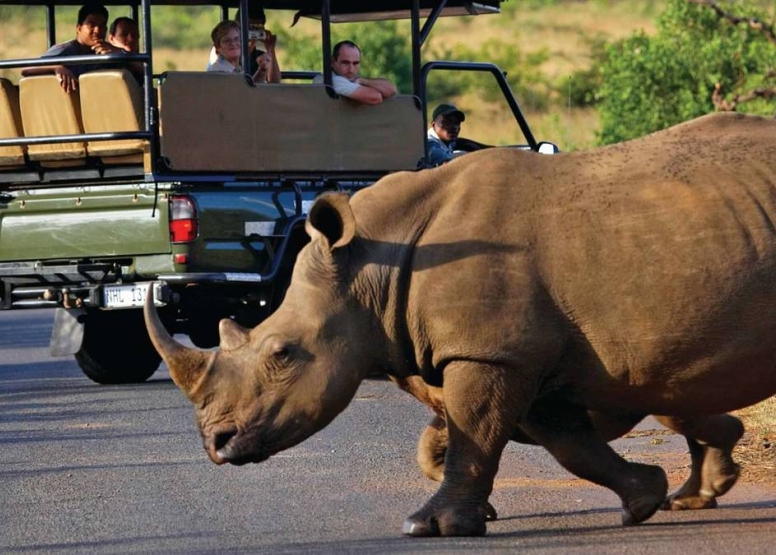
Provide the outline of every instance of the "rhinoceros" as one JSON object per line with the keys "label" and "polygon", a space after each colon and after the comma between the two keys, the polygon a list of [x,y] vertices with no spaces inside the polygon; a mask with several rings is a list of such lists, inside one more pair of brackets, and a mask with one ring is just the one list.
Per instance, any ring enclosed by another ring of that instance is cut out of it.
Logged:
{"label": "rhinoceros", "polygon": [[[250,331],[227,319],[220,322],[220,350],[203,351],[182,346],[162,327],[150,297],[145,308],[148,331],[176,383],[194,403],[206,453],[216,464],[259,462],[304,440],[328,424],[349,404],[364,377],[382,371],[438,414],[421,439],[418,457],[425,474],[442,482],[435,496],[404,522],[404,532],[413,535],[484,535],[490,495],[503,448],[510,439],[541,444],[571,473],[613,490],[622,500],[624,525],[642,522],[662,506],[673,509],[713,507],[739,476],[730,453],[744,431],[739,420],[725,413],[764,400],[776,392],[776,119],[717,113],[639,139],[590,151],[547,156],[511,149],[492,149],[469,154],[436,169],[392,174],[353,196],[327,194],[315,201],[305,226],[312,240],[299,254],[285,299],[273,315]],[[680,490],[667,498],[667,479],[661,467],[624,461],[607,443],[650,414],[688,439],[692,464],[690,478]]]}

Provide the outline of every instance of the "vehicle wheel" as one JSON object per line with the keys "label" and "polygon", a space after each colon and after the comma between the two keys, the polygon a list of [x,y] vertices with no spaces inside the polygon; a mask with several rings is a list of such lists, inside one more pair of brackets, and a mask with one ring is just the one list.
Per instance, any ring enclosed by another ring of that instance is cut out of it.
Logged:
{"label": "vehicle wheel", "polygon": [[191,341],[195,346],[203,349],[207,349],[218,346],[220,342],[219,327],[220,318],[206,319],[200,320],[190,323],[188,330],[188,335]]}
{"label": "vehicle wheel", "polygon": [[141,383],[148,379],[159,367],[161,358],[153,346],[145,328],[141,310],[125,310],[123,311],[92,311],[87,314],[84,321],[84,338],[80,350],[75,354],[75,358],[84,374],[96,383],[104,384]]}

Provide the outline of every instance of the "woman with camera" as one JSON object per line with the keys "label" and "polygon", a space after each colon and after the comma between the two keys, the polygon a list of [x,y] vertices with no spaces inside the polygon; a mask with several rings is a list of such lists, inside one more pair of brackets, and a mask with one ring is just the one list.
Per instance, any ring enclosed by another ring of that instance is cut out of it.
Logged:
{"label": "woman with camera", "polygon": [[[269,31],[265,29],[266,18],[262,8],[252,6],[249,10],[248,46],[250,65],[247,72],[253,77],[254,83],[279,83],[281,79],[281,73],[275,50],[276,36]],[[223,21],[215,27],[211,36],[214,45],[210,55],[210,62],[207,71],[243,72],[240,66],[241,44],[239,40],[240,34],[239,24],[235,21]],[[237,45],[222,45],[216,42],[223,40],[224,33],[228,33],[233,39],[235,25],[237,33]],[[259,49],[261,43],[266,51]],[[236,16],[239,21],[239,10],[238,9]],[[218,37],[215,36],[219,29]],[[228,53],[228,57],[223,55]]]}

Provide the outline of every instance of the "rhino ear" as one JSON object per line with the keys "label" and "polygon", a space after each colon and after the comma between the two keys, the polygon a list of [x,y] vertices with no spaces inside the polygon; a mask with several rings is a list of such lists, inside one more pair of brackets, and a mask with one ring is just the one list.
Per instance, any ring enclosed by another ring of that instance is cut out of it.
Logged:
{"label": "rhino ear", "polygon": [[220,348],[221,350],[228,351],[234,350],[247,343],[249,338],[247,330],[230,319],[226,318],[219,321]]}
{"label": "rhino ear", "polygon": [[356,224],[355,219],[349,204],[349,196],[344,193],[329,193],[320,196],[312,206],[306,222],[306,230],[312,239],[320,238],[326,242],[330,251],[345,246],[350,243],[355,234]]}

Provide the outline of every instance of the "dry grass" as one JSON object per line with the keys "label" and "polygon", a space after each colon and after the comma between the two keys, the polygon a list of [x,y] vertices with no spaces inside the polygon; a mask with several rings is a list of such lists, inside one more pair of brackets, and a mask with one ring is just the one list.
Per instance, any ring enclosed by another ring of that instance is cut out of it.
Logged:
{"label": "dry grass", "polygon": [[[561,107],[553,107],[549,111],[523,112],[535,137],[539,141],[544,140],[554,142],[564,151],[587,149],[594,147],[595,133],[599,128],[599,120],[597,112],[593,108],[579,109],[565,109]],[[462,128],[462,136],[489,144],[503,145],[510,144],[524,144],[525,141],[514,118],[503,111],[503,105],[482,103],[470,96],[455,100],[459,107],[467,113],[467,118]]]}
{"label": "dry grass", "polygon": [[607,2],[568,2],[540,9],[519,9],[497,16],[484,16],[475,19],[449,18],[439,20],[429,42],[429,46],[462,44],[477,47],[487,40],[496,39],[507,44],[516,44],[522,52],[547,51],[551,56],[541,69],[550,78],[562,77],[575,70],[589,66],[590,60],[589,39],[598,36],[615,39],[630,35],[638,29],[650,33],[655,31],[655,20],[664,2],[660,0],[612,0]]}
{"label": "dry grass", "polygon": [[743,420],[746,428],[745,436],[735,450],[735,458],[743,467],[742,476],[749,481],[764,482],[776,482],[776,395],[760,403],[739,411],[734,414]]}

